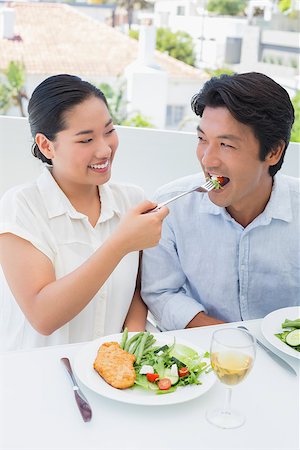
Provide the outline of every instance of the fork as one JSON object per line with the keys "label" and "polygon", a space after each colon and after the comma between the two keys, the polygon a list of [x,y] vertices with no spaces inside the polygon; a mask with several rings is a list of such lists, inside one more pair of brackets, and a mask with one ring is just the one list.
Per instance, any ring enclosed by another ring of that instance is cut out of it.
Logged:
{"label": "fork", "polygon": [[183,192],[163,202],[159,203],[156,207],[145,212],[146,213],[150,212],[154,212],[158,210],[162,207],[172,202],[185,195],[196,191],[199,192],[208,192],[214,189],[214,185],[215,186],[211,180],[209,180],[199,187],[194,188]]}

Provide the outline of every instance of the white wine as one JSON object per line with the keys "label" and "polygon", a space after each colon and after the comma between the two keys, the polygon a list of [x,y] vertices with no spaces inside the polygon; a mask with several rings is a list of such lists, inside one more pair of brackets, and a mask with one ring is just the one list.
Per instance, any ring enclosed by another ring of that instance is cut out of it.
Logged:
{"label": "white wine", "polygon": [[225,352],[215,352],[211,354],[211,365],[214,371],[222,383],[229,385],[235,385],[241,382],[245,377],[250,370],[253,364],[253,359],[252,357],[241,352],[233,351],[229,351]]}

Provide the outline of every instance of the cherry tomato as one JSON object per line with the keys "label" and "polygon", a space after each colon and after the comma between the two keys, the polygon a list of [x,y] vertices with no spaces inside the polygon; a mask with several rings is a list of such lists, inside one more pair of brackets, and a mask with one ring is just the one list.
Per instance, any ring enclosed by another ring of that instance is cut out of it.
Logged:
{"label": "cherry tomato", "polygon": [[168,378],[163,378],[159,380],[158,383],[157,383],[160,390],[166,390],[170,389],[171,385],[171,380]]}
{"label": "cherry tomato", "polygon": [[179,377],[184,377],[189,375],[190,373],[187,367],[181,367],[183,368],[179,368],[178,373]]}
{"label": "cherry tomato", "polygon": [[155,373],[147,373],[146,376],[148,381],[151,382],[155,382],[159,377],[159,375]]}
{"label": "cherry tomato", "polygon": [[223,184],[225,180],[224,177],[220,176],[219,177],[218,175],[217,180],[220,184],[222,187],[222,183]]}

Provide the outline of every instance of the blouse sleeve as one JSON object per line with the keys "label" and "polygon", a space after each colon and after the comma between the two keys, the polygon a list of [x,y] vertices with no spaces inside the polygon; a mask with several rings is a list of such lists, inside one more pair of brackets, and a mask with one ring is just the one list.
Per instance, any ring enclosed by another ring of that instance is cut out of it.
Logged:
{"label": "blouse sleeve", "polygon": [[35,247],[49,258],[53,264],[55,256],[55,251],[51,242],[51,237],[49,232],[49,228],[45,219],[42,214],[39,213],[38,208],[34,206],[31,202],[26,199],[26,195],[15,187],[5,193],[0,200],[0,234],[10,233],[28,241]]}

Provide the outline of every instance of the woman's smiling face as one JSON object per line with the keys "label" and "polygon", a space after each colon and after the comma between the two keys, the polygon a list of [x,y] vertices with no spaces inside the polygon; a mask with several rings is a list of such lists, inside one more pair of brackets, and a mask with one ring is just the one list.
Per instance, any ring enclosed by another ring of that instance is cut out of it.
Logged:
{"label": "woman's smiling face", "polygon": [[59,184],[88,185],[102,185],[110,179],[112,162],[118,145],[118,138],[115,130],[108,110],[103,100],[94,96],[92,96],[74,107],[63,116],[66,123],[66,128],[57,134],[55,140],[51,142],[52,150],[53,175]]}
{"label": "woman's smiling face", "polygon": [[198,129],[198,135],[199,141],[197,149],[197,155],[206,176],[220,176],[227,177],[229,181],[222,189],[212,191],[208,194],[211,201],[221,207],[226,207],[228,211],[234,218],[237,211],[240,215],[245,211],[255,211],[258,200],[262,196],[267,198],[270,194],[273,180],[269,174],[269,165],[268,158],[264,161],[259,160],[259,142],[255,136],[253,130],[248,126],[239,122],[234,118],[226,107],[205,107]]}

